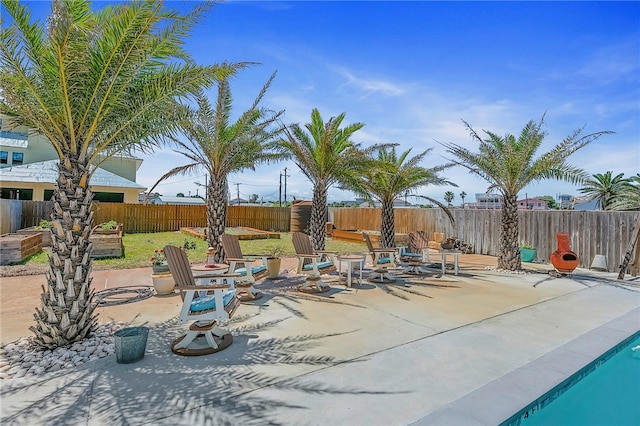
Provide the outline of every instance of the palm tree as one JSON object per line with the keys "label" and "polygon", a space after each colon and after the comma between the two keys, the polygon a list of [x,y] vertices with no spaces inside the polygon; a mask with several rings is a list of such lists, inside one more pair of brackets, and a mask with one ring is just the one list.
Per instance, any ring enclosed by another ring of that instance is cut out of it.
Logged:
{"label": "palm tree", "polygon": [[454,194],[452,191],[446,191],[444,195],[444,199],[447,203],[448,207],[451,207],[451,204],[454,199],[455,195]]}
{"label": "palm tree", "polygon": [[176,151],[191,160],[188,164],[176,167],[166,173],[155,183],[150,192],[163,180],[179,174],[200,173],[203,169],[208,177],[207,194],[206,198],[208,231],[207,238],[209,246],[217,250],[217,261],[225,257],[219,238],[225,232],[228,192],[228,175],[248,169],[254,169],[256,165],[282,158],[274,149],[274,142],[282,129],[271,127],[282,117],[283,111],[275,112],[258,106],[275,78],[275,72],[265,84],[250,107],[240,115],[237,120],[231,123],[232,103],[231,89],[228,78],[224,77],[218,83],[217,101],[214,107],[202,93],[196,96],[197,109],[187,106],[181,106],[181,133],[186,137],[186,141],[175,135],[168,137],[177,146]]}
{"label": "palm tree", "polygon": [[[409,158],[412,149],[405,151],[398,156],[394,147],[386,147],[377,149],[377,156],[373,157],[347,179],[349,188],[363,197],[380,202],[382,209],[382,219],[380,248],[395,247],[394,200],[402,194],[415,191],[417,188],[428,185],[456,185],[439,176],[438,173],[452,165],[445,165],[427,168],[418,165],[429,154],[432,149],[427,150],[413,157]],[[454,220],[444,205],[426,196],[420,196],[437,204]]]}
{"label": "palm tree", "polygon": [[579,192],[586,194],[588,200],[596,200],[596,207],[604,210],[609,210],[611,205],[617,201],[621,193],[629,185],[630,181],[624,178],[624,173],[621,173],[612,178],[612,171],[608,171],[603,174],[594,174],[592,179],[588,179],[585,183],[583,187],[579,189]]}
{"label": "palm tree", "polygon": [[610,210],[640,210],[640,172],[634,176],[628,178],[628,183],[619,191],[618,196],[614,202],[609,205]]}
{"label": "palm tree", "polygon": [[314,250],[325,250],[325,224],[327,220],[327,191],[332,184],[340,183],[350,171],[362,164],[363,153],[376,149],[376,145],[362,150],[359,144],[354,144],[350,139],[354,133],[363,127],[364,123],[354,123],[341,128],[346,113],[331,118],[325,123],[317,109],[313,109],[311,115],[311,122],[304,125],[304,129],[297,124],[290,125],[285,131],[286,137],[280,140],[280,145],[285,155],[293,160],[313,185],[313,196],[310,223],[310,236]]}
{"label": "palm tree", "polygon": [[0,26],[0,112],[10,116],[14,125],[26,127],[48,138],[59,158],[59,176],[53,192],[53,244],[48,263],[47,284],[41,298],[42,307],[36,309],[34,327],[35,341],[43,347],[53,348],[83,339],[94,327],[97,321],[94,311],[96,305],[91,287],[92,245],[89,240],[93,223],[91,178],[100,163],[113,155],[152,147],[161,134],[176,130],[172,115],[177,99],[184,99],[204,86],[212,84],[216,76],[232,72],[231,68],[215,66],[206,67],[193,65],[182,47],[185,38],[207,9],[206,5],[198,6],[184,16],[164,9],[162,1],[151,0],[112,5],[95,12],[88,0],[54,1],[47,25],[30,21],[30,11],[15,0],[2,0],[3,16]]}
{"label": "palm tree", "polygon": [[541,130],[544,123],[544,115],[539,122],[531,121],[526,124],[518,137],[508,134],[502,137],[490,131],[483,131],[488,137],[483,139],[467,122],[463,121],[473,140],[479,143],[479,152],[475,153],[466,148],[452,143],[444,144],[448,152],[457,157],[456,163],[466,168],[472,173],[478,175],[489,183],[489,190],[497,190],[503,195],[503,203],[498,260],[498,269],[517,270],[521,268],[519,252],[519,239],[517,197],[519,191],[529,184],[544,179],[555,179],[578,183],[583,182],[588,177],[585,171],[568,164],[566,160],[573,153],[605,134],[612,133],[608,131],[582,135],[582,128],[575,131],[550,150],[537,158],[533,158],[547,134]]}
{"label": "palm tree", "polygon": [[464,191],[463,191],[459,194],[462,200],[462,206],[464,209],[464,200],[467,195],[468,194]]}

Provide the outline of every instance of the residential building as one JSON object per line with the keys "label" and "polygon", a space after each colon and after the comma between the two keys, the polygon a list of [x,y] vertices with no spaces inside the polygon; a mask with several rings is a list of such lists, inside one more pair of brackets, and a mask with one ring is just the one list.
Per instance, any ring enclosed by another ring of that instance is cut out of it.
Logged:
{"label": "residential building", "polygon": [[149,200],[150,204],[161,204],[184,205],[204,205],[205,203],[204,199],[197,197],[182,197],[164,196],[160,195]]}
{"label": "residential building", "polygon": [[518,209],[523,210],[549,210],[547,201],[541,199],[535,198],[526,198],[517,201]]}
{"label": "residential building", "polygon": [[498,194],[476,193],[475,195],[476,199],[475,203],[465,203],[465,208],[470,209],[501,209],[503,205],[503,196]]}
{"label": "residential building", "polygon": [[[57,169],[58,157],[51,143],[44,137],[21,127],[13,128],[9,118],[5,116],[0,116],[0,198],[42,201],[50,199],[58,176]],[[138,193],[146,189],[135,182],[137,172],[142,162],[140,158],[119,156],[110,158],[103,162],[92,176],[90,183],[96,201],[138,203]]]}
{"label": "residential building", "polygon": [[572,195],[568,194],[562,194],[558,195],[558,203],[560,207],[560,209],[573,209],[574,207],[574,198]]}

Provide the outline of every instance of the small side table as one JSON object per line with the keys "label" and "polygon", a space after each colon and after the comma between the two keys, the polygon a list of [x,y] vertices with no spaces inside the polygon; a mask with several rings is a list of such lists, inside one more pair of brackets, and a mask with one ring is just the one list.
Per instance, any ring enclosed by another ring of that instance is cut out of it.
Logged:
{"label": "small side table", "polygon": [[445,275],[446,271],[446,261],[447,255],[452,255],[454,258],[454,275],[458,275],[459,273],[459,255],[462,254],[462,251],[456,250],[442,250],[440,251],[442,258],[442,274]]}
{"label": "small side table", "polygon": [[229,268],[229,266],[225,264],[215,264],[210,267],[203,265],[191,265],[191,269],[195,279],[200,275],[207,274],[223,274],[227,272]]}
{"label": "small side table", "polygon": [[365,255],[348,254],[337,257],[339,265],[339,274],[341,274],[342,263],[345,262],[347,267],[347,287],[352,287],[352,273],[354,265],[359,265],[359,283],[363,282],[362,281],[362,270],[364,266],[365,260]]}

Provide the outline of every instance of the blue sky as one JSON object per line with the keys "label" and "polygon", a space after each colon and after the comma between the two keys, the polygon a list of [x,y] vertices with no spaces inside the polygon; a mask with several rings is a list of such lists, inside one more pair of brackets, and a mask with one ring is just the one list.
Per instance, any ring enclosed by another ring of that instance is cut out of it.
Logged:
{"label": "blue sky", "polygon": [[[436,141],[450,142],[476,149],[461,120],[469,122],[475,129],[517,134],[530,119],[539,119],[546,111],[547,149],[583,125],[587,133],[603,130],[615,131],[579,151],[569,161],[593,174],[609,170],[629,176],[640,172],[640,2],[423,2],[230,1],[216,5],[204,23],[198,27],[186,46],[199,63],[210,64],[226,61],[256,61],[262,64],[244,71],[231,82],[237,111],[245,109],[271,74],[277,70],[277,77],[262,105],[286,112],[285,122],[308,123],[312,108],[318,108],[325,120],[346,111],[345,123],[362,122],[366,125],[352,139],[365,145],[380,142],[399,143],[399,150],[413,149],[412,155],[433,148],[423,165],[430,167],[447,162],[447,154]],[[230,176],[230,183],[239,183],[240,197],[247,198],[255,192],[265,199],[277,199],[280,174],[287,166],[287,197],[311,199],[311,186],[293,162],[283,162]],[[468,203],[475,193],[485,192],[487,184],[460,168],[453,168],[442,173],[459,187],[422,187],[417,193],[441,200],[448,189],[457,194],[454,203],[460,203],[459,192],[466,191]],[[138,183],[149,187],[170,168],[185,163],[184,157],[163,149],[152,156],[146,156],[138,174]],[[180,176],[161,184],[156,190],[165,195],[203,193],[194,182],[205,183],[202,176]],[[578,194],[575,185],[553,181],[543,181],[527,188],[519,196]],[[353,193],[330,189],[329,201],[353,199]],[[168,2],[172,8],[190,7],[189,2]],[[230,185],[234,197],[237,187]]]}

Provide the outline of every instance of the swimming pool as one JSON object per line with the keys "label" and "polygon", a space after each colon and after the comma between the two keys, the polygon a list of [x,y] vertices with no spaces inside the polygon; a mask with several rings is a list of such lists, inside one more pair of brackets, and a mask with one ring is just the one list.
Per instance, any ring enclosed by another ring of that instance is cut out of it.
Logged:
{"label": "swimming pool", "polygon": [[503,425],[535,426],[540,425],[614,425],[619,426],[640,424],[640,350],[634,352],[632,348],[640,345],[640,332],[638,332],[607,352],[553,389],[536,400],[526,409],[510,418]]}

